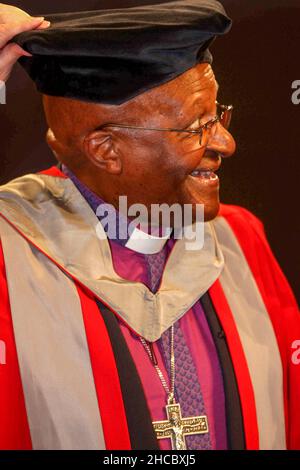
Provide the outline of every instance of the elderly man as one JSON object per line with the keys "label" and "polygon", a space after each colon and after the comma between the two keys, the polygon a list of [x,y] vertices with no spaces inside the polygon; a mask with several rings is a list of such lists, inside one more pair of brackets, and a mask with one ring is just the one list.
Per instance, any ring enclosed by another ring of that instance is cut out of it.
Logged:
{"label": "elderly man", "polygon": [[[6,346],[7,360],[1,367],[1,401],[0,448],[8,449],[300,449],[299,412],[300,375],[295,353],[300,335],[300,319],[295,300],[266,240],[261,222],[244,208],[219,204],[219,179],[216,173],[223,158],[232,156],[236,145],[228,130],[232,107],[217,104],[218,86],[211,67],[211,57],[208,48],[214,38],[227,32],[231,24],[222,6],[214,0],[181,0],[152,6],[56,15],[36,19],[13,7],[0,4],[0,79],[6,81],[18,57],[42,94],[48,126],[47,141],[59,162],[58,167],[14,180],[0,189],[0,265],[1,339]],[[138,203],[150,211],[153,205],[192,207],[191,227],[197,226],[197,208],[204,207],[203,246],[189,250],[186,235],[175,237],[177,226],[174,217],[167,228],[159,222],[155,237],[142,226],[132,229],[130,214],[122,213],[119,202],[126,195],[129,209]],[[109,234],[105,212],[112,207],[125,236]]]}

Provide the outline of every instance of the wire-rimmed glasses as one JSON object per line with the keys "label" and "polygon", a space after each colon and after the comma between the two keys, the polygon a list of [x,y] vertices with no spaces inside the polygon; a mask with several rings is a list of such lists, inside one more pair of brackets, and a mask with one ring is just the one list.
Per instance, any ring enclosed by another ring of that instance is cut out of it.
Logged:
{"label": "wire-rimmed glasses", "polygon": [[230,125],[232,116],[233,109],[233,105],[223,105],[216,102],[217,108],[217,112],[216,116],[200,126],[196,129],[189,129],[167,128],[148,127],[138,126],[123,124],[111,123],[107,123],[99,127],[97,130],[100,130],[108,127],[130,129],[150,131],[168,132],[185,133],[199,135],[199,142],[202,146],[202,141],[203,135],[206,130],[211,130],[214,125],[218,122],[226,129],[228,129]]}

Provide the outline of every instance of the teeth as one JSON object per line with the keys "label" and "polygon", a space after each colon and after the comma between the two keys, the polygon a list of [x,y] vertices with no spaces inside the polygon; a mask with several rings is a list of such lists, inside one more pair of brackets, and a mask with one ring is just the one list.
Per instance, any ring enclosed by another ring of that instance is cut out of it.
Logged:
{"label": "teeth", "polygon": [[210,170],[195,170],[190,174],[192,175],[190,176],[199,177],[199,176],[205,179],[214,179],[218,178],[216,174]]}

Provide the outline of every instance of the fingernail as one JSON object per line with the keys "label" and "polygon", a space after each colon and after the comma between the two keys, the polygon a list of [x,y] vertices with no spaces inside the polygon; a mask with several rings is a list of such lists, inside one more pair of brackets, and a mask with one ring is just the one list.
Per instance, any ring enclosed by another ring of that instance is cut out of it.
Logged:
{"label": "fingernail", "polygon": [[51,22],[49,21],[44,21],[43,25],[44,24],[46,26],[50,26],[51,24]]}
{"label": "fingernail", "polygon": [[44,19],[44,17],[34,17],[31,19],[36,20],[43,21]]}

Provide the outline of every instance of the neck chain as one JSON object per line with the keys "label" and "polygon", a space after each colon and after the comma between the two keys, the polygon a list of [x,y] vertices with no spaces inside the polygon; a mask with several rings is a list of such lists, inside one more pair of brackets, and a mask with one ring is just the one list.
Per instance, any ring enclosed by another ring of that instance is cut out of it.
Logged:
{"label": "neck chain", "polygon": [[170,345],[171,349],[170,372],[171,377],[170,378],[170,387],[169,387],[163,374],[158,364],[154,354],[153,348],[151,348],[145,339],[140,337],[140,339],[145,349],[149,356],[149,357],[155,368],[159,377],[163,387],[167,394],[168,398],[168,405],[175,403],[175,364],[174,341],[174,325],[172,325],[171,330],[171,338]]}
{"label": "neck chain", "polygon": [[166,411],[167,419],[162,421],[157,421],[152,423],[157,439],[171,439],[172,449],[175,450],[187,450],[186,440],[186,436],[197,434],[203,434],[208,433],[208,425],[206,416],[195,416],[184,418],[182,417],[180,404],[175,401],[175,363],[174,340],[174,328],[173,324],[171,328],[170,353],[170,387],[168,384],[158,364],[154,351],[152,343],[148,343],[144,338],[140,337],[140,340],[144,347],[151,361],[157,372],[163,387],[167,394],[167,400]]}

